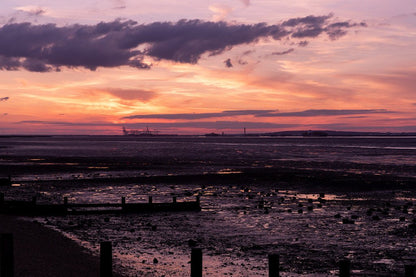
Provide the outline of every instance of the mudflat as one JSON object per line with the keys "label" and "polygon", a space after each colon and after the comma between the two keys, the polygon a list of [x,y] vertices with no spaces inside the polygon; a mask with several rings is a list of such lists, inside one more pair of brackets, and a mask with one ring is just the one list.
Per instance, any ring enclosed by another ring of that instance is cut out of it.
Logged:
{"label": "mudflat", "polygon": [[17,217],[11,216],[0,215],[0,233],[13,233],[15,264],[15,276],[40,276],[45,277],[68,276],[99,276],[99,258],[93,255],[73,241],[65,237],[61,234],[53,230],[44,227],[38,223],[28,220],[23,220]]}

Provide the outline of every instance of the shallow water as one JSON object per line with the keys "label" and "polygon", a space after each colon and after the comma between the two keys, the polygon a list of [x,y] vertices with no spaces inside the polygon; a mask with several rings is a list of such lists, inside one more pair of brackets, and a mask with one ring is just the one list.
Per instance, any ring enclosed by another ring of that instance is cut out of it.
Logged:
{"label": "shallow water", "polygon": [[[64,196],[71,202],[119,202],[123,195],[127,202],[146,202],[151,195],[154,202],[170,202],[175,195],[179,201],[193,200],[197,195],[201,196],[202,212],[140,214],[136,215],[95,215],[35,218],[46,225],[59,230],[97,253],[99,241],[112,240],[118,268],[130,276],[189,276],[189,265],[191,246],[202,247],[204,255],[204,272],[206,276],[232,275],[237,276],[267,276],[267,254],[279,252],[283,276],[310,275],[336,275],[337,262],[344,257],[351,259],[355,275],[394,276],[403,275],[404,263],[414,262],[416,252],[415,231],[410,227],[414,219],[415,190],[374,190],[370,192],[325,192],[324,200],[318,200],[320,191],[304,190],[301,185],[293,186],[278,180],[266,185],[254,182],[199,184],[148,184],[132,182],[117,182],[118,178],[141,176],[161,176],[185,174],[200,174],[215,173],[219,175],[239,174],[243,168],[264,168],[278,170],[283,167],[345,172],[415,176],[416,158],[416,138],[232,138],[179,137],[173,138],[79,137],[31,137],[25,138],[0,138],[0,168],[13,174],[14,183],[22,185],[9,188],[0,188],[10,198],[29,199],[36,193],[39,202],[61,202]],[[352,220],[355,224],[343,224],[344,219]],[[55,180],[52,184],[36,180]],[[109,184],[108,178],[113,178],[114,183]],[[63,184],[60,180],[73,180]]]}

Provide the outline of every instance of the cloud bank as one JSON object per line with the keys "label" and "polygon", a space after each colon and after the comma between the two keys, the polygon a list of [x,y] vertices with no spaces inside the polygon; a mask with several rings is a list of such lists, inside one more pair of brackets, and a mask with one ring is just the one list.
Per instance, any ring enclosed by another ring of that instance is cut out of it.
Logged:
{"label": "cloud bank", "polygon": [[267,113],[254,115],[257,117],[303,117],[326,116],[335,116],[346,115],[367,114],[383,114],[396,113],[396,112],[383,109],[366,109],[358,110],[348,109],[344,110],[322,109],[317,110],[313,109],[302,111],[297,112],[275,113]]}
{"label": "cloud bank", "polygon": [[278,110],[234,110],[232,111],[224,111],[216,113],[189,113],[167,114],[156,114],[138,115],[126,116],[121,119],[160,119],[181,120],[194,120],[212,118],[229,117],[233,116],[254,115],[259,115],[272,113]]}
{"label": "cloud bank", "polygon": [[34,25],[30,23],[20,23],[6,24],[0,28],[0,70],[18,70],[23,68],[30,71],[40,72],[59,71],[62,66],[70,68],[81,67],[94,70],[100,67],[110,67],[129,66],[141,69],[147,69],[152,66],[144,61],[144,57],[150,57],[156,60],[168,60],[176,62],[194,64],[198,62],[205,53],[211,56],[218,55],[238,45],[255,43],[262,39],[280,40],[290,38],[312,39],[326,33],[331,39],[337,39],[346,34],[347,29],[360,26],[365,26],[365,23],[352,23],[348,21],[335,21],[332,15],[316,16],[310,16],[290,19],[279,24],[269,25],[265,23],[249,24],[231,24],[223,21],[215,22],[196,20],[181,20],[177,22],[156,22],[149,24],[139,24],[133,21],[124,21],[102,22],[95,25],[82,25],[78,24],[60,27],[54,24]]}
{"label": "cloud bank", "polygon": [[1,97],[0,100],[0,102],[9,100],[9,97]]}
{"label": "cloud bank", "polygon": [[366,109],[360,110],[348,109],[342,110],[326,109],[314,110],[314,109],[307,110],[295,112],[289,112],[281,113],[276,110],[240,110],[224,111],[216,113],[188,113],[166,114],[158,114],[136,115],[126,116],[121,119],[158,119],[181,120],[194,120],[212,118],[217,118],[237,116],[242,116],[251,115],[255,117],[304,117],[327,116],[357,115],[366,114],[385,114],[396,113],[396,112],[383,109]]}

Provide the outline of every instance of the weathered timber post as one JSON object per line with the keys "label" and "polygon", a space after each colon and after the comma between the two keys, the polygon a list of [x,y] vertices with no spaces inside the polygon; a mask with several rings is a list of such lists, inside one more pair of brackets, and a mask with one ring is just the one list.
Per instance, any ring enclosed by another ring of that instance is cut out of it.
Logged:
{"label": "weathered timber post", "polygon": [[14,259],[13,238],[13,234],[9,233],[6,233],[1,235],[0,250],[0,276],[3,277],[13,277],[14,275]]}
{"label": "weathered timber post", "polygon": [[177,197],[173,197],[173,203],[176,203],[177,201]]}
{"label": "weathered timber post", "polygon": [[35,206],[36,206],[37,198],[38,197],[34,196],[32,198],[32,205]]}
{"label": "weathered timber post", "polygon": [[350,271],[351,264],[349,260],[347,259],[343,260],[342,259],[339,263],[339,276],[342,277],[350,277]]}
{"label": "weathered timber post", "polygon": [[126,202],[125,197],[122,197],[121,200],[121,209],[124,213],[125,210],[125,208]]}
{"label": "weathered timber post", "polygon": [[112,245],[110,241],[105,241],[100,243],[100,277],[112,277]]}
{"label": "weathered timber post", "polygon": [[64,197],[64,205],[67,206],[68,204],[68,198],[66,197]]}
{"label": "weathered timber post", "polygon": [[405,265],[405,277],[414,277],[415,267],[414,265]]}
{"label": "weathered timber post", "polygon": [[202,249],[198,248],[192,248],[191,257],[191,277],[202,277],[202,273],[203,269],[202,264]]}
{"label": "weathered timber post", "polygon": [[269,274],[268,276],[271,277],[278,277],[279,275],[279,255],[277,254],[269,254],[268,258]]}
{"label": "weathered timber post", "polygon": [[199,206],[200,204],[200,196],[198,196],[200,195],[196,196],[196,201]]}
{"label": "weathered timber post", "polygon": [[152,196],[149,196],[149,204],[152,204],[153,202]]}
{"label": "weathered timber post", "polygon": [[0,207],[4,205],[4,193],[0,193]]}

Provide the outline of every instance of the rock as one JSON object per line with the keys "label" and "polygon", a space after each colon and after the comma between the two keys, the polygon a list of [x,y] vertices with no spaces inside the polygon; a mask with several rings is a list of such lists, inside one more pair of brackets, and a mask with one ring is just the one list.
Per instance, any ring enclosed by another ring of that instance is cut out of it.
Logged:
{"label": "rock", "polygon": [[355,221],[353,220],[347,219],[349,218],[344,218],[342,221],[343,224],[355,224]]}

